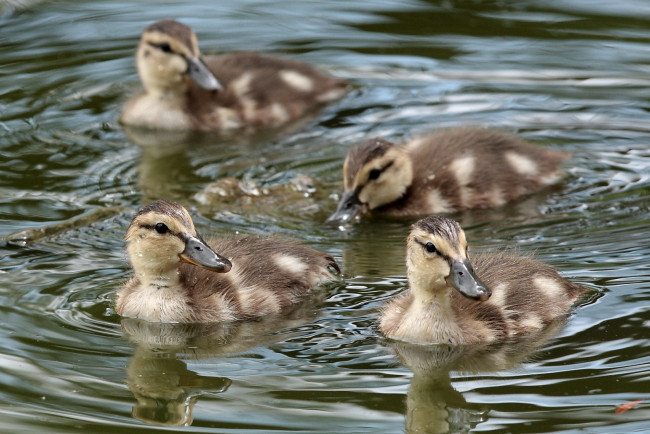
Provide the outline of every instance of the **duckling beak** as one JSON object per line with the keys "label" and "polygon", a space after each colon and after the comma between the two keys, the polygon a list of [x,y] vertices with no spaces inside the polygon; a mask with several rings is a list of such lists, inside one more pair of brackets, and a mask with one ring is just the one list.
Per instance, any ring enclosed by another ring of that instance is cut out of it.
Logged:
{"label": "duckling beak", "polygon": [[223,85],[209,68],[205,64],[201,58],[197,57],[187,57],[186,59],[188,67],[186,72],[187,76],[193,80],[200,87],[207,90],[223,90]]}
{"label": "duckling beak", "polygon": [[182,261],[216,272],[225,273],[231,269],[232,265],[230,261],[213,251],[206,243],[199,239],[190,235],[186,235],[185,240],[185,249],[179,256]]}
{"label": "duckling beak", "polygon": [[345,224],[351,220],[362,210],[363,206],[359,199],[356,191],[352,190],[344,193],[337,207],[337,210],[326,220],[325,224]]}
{"label": "duckling beak", "polygon": [[451,259],[451,271],[447,281],[463,295],[469,298],[482,301],[486,301],[491,295],[491,291],[478,277],[474,272],[473,268],[468,259],[461,261]]}

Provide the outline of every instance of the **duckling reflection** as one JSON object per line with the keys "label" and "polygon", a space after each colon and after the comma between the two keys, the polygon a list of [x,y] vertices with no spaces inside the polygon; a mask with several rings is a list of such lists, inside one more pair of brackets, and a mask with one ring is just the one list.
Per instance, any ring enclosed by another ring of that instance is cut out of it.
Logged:
{"label": "duckling reflection", "polygon": [[199,396],[207,394],[221,393],[227,390],[231,383],[230,379],[223,377],[216,377],[202,376],[195,372],[188,369],[185,362],[176,358],[176,354],[172,351],[153,351],[144,347],[138,347],[135,352],[127,368],[127,384],[137,401],[132,410],[133,417],[144,422],[160,425],[181,426],[191,425],[193,421],[193,407]]}
{"label": "duckling reflection", "polygon": [[[201,182],[200,177],[197,173],[197,160],[205,161],[205,155],[215,155],[218,159],[210,160],[211,165],[221,161],[233,161],[244,156],[247,165],[255,165],[262,157],[259,152],[260,145],[276,138],[287,129],[260,132],[253,134],[239,134],[235,137],[211,136],[194,132],[176,131],[165,132],[154,130],[128,128],[124,130],[131,142],[139,145],[141,152],[137,169],[138,173],[138,185],[143,197],[142,202],[150,202],[160,197],[164,197],[179,201],[187,201],[188,193],[179,190],[179,186]],[[252,180],[242,180],[227,176],[222,177],[195,192],[193,196],[194,203],[203,211],[210,212],[218,208],[221,212],[231,212],[237,214],[259,214],[261,210],[280,210],[285,215],[311,215],[319,213],[325,215],[323,208],[328,193],[320,182],[305,174],[299,174],[287,182],[264,185]]]}
{"label": "duckling reflection", "polygon": [[157,425],[178,426],[192,425],[193,420],[193,406],[203,396],[209,396],[227,391],[232,382],[228,377],[201,375],[189,369],[186,361],[213,361],[246,352],[257,346],[267,345],[292,337],[291,329],[306,324],[318,315],[317,307],[325,296],[321,292],[306,299],[287,315],[281,318],[266,318],[258,321],[197,324],[163,323],[150,322],[133,318],[122,318],[121,325],[125,337],[136,346],[127,368],[127,384],[137,401],[132,410],[133,417],[144,422]]}
{"label": "duckling reflection", "polygon": [[522,363],[528,360],[562,330],[565,320],[558,320],[546,329],[522,339],[501,344],[456,346],[444,345],[425,346],[400,342],[391,342],[390,345],[399,357],[402,364],[412,371],[413,375],[406,399],[406,433],[429,433],[468,432],[488,419],[490,409],[488,405],[468,402],[452,385],[451,373],[472,374],[495,372],[515,369]]}

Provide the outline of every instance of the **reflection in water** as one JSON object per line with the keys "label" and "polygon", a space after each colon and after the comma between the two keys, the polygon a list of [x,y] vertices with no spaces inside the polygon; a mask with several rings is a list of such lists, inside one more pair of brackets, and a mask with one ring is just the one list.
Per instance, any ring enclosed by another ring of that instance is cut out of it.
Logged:
{"label": "reflection in water", "polygon": [[220,393],[226,391],[232,382],[229,378],[202,376],[188,369],[184,361],[177,359],[177,354],[172,350],[155,351],[140,345],[136,350],[127,368],[127,383],[138,403],[133,406],[132,414],[134,418],[148,423],[175,426],[182,426],[191,425],[193,418],[192,409],[199,395],[209,393]]}
{"label": "reflection in water", "polygon": [[[193,156],[205,160],[205,154],[210,155],[209,161],[237,166],[237,159],[245,157],[247,164],[254,162],[265,164],[266,158],[259,150],[259,145],[272,140],[287,132],[286,129],[257,131],[235,135],[221,134],[210,134],[180,131],[160,131],[129,127],[125,127],[125,133],[131,141],[140,146],[142,152],[138,169],[139,186],[143,193],[143,203],[163,198],[180,201],[185,204],[189,196],[193,196],[194,201],[201,210],[208,212],[217,208],[222,211],[246,215],[257,215],[279,207],[285,215],[311,215],[321,212],[322,205],[327,205],[326,192],[322,193],[323,188],[316,180],[306,175],[299,175],[283,184],[264,186],[255,180],[239,180],[232,177],[223,177],[207,185],[201,190],[189,193],[178,190],[184,186],[202,182],[195,173]],[[251,160],[250,155],[257,155],[256,159]]]}
{"label": "reflection in water", "polygon": [[401,362],[414,373],[406,398],[406,433],[430,433],[467,432],[488,419],[489,407],[483,404],[468,403],[460,392],[454,389],[451,383],[450,371],[472,374],[508,370],[515,368],[542,347],[562,329],[565,320],[557,321],[538,333],[519,340],[500,344],[455,346],[437,345],[426,346],[403,343],[392,342],[391,346],[400,358]]}
{"label": "reflection in water", "polygon": [[217,376],[204,376],[188,369],[185,360],[195,360],[218,359],[246,351],[254,347],[287,339],[291,334],[288,330],[313,320],[317,314],[315,307],[322,300],[323,292],[316,292],[284,317],[270,317],[257,321],[199,324],[156,323],[132,318],[123,318],[121,322],[123,334],[137,346],[127,368],[127,383],[137,401],[131,414],[137,419],[148,423],[174,426],[191,425],[193,418],[192,409],[199,396],[225,392],[233,382],[228,378]]}

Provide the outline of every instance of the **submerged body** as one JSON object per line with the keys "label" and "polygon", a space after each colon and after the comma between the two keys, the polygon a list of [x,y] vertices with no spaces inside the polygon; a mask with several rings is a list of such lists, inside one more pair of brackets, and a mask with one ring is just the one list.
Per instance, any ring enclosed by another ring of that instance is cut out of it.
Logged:
{"label": "submerged body", "polygon": [[154,202],[136,214],[127,232],[127,249],[135,274],[118,292],[116,310],[120,315],[161,322],[217,322],[250,319],[279,313],[299,300],[301,296],[320,283],[332,278],[331,268],[338,271],[338,267],[331,256],[295,242],[272,237],[248,236],[214,239],[206,243],[199,238],[187,211],[176,203],[162,200]]}
{"label": "submerged body", "polygon": [[371,139],[351,149],[346,158],[343,169],[344,181],[344,193],[336,211],[327,221],[344,223],[367,211],[392,216],[403,216],[446,213],[465,210],[498,207],[555,183],[564,176],[557,166],[568,154],[531,145],[515,137],[500,132],[482,128],[465,128],[440,132],[414,139],[401,147],[382,139]]}
{"label": "submerged body", "polygon": [[585,289],[561,277],[553,267],[528,258],[517,257],[503,253],[478,255],[469,262],[465,234],[456,222],[437,216],[423,219],[414,224],[407,242],[407,269],[409,284],[407,292],[390,301],[382,310],[380,324],[381,332],[389,338],[416,343],[453,345],[487,343],[505,340],[541,330],[568,313],[570,308]]}
{"label": "submerged body", "polygon": [[195,35],[189,27],[172,20],[162,20],[146,28],[143,33],[136,56],[138,71],[145,90],[127,101],[119,121],[128,125],[154,129],[173,130],[220,131],[249,127],[277,127],[298,119],[318,108],[343,96],[347,89],[347,82],[319,72],[309,65],[293,60],[250,53],[229,54],[216,57],[202,58]]}

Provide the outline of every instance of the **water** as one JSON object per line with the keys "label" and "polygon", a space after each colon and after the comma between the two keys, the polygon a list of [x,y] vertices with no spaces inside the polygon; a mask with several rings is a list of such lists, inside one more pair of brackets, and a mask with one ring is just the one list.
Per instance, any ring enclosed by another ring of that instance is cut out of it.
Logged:
{"label": "water", "polygon": [[[0,432],[138,432],[185,424],[188,431],[255,432],[551,431],[624,432],[650,430],[650,247],[650,131],[648,109],[650,105],[650,7],[643,1],[498,2],[494,1],[263,2],[251,1],[209,3],[76,1],[2,3],[0,13],[0,236],[89,217],[90,222],[28,242],[3,242],[0,246]],[[402,249],[410,221],[373,219],[344,233],[323,225],[341,187],[341,165],[349,146],[375,134],[400,141],[422,131],[469,124],[487,125],[572,154],[564,185],[503,210],[454,215],[465,227],[473,250],[506,246],[533,252],[594,292],[561,328],[529,342],[463,355],[464,366],[448,350],[395,347],[382,339],[377,329],[377,308],[406,286]],[[175,199],[190,207],[198,228],[204,233],[273,233],[304,241],[331,254],[344,266],[344,280],[328,286],[284,321],[209,327],[158,326],[119,319],[112,307],[116,290],[129,275],[122,237],[135,210],[159,196]],[[176,17],[196,29],[203,52],[257,50],[289,54],[356,83],[354,91],[300,128],[280,134],[217,140],[213,137],[135,137],[116,122],[123,101],[139,88],[132,57],[142,27],[164,17]],[[192,198],[205,186],[224,177],[253,182],[271,193],[259,199],[241,198],[206,205]],[[312,177],[319,188],[310,199],[282,189],[299,174]],[[615,415],[618,404],[645,398],[637,408]],[[97,219],[91,213],[108,207],[112,212]]]}

